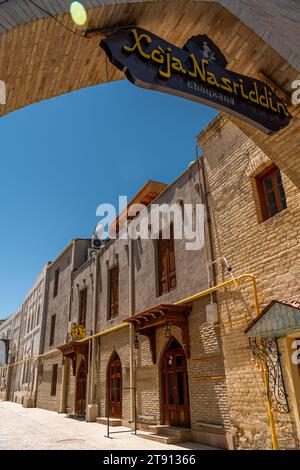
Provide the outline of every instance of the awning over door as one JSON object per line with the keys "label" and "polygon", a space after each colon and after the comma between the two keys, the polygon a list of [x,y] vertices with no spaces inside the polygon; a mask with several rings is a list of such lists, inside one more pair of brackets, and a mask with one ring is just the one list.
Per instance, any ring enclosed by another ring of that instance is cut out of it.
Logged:
{"label": "awning over door", "polygon": [[278,300],[274,300],[263,309],[261,313],[247,328],[245,332],[249,337],[281,337],[296,332],[300,331],[300,298],[295,298],[291,298]]}
{"label": "awning over door", "polygon": [[84,342],[79,342],[74,341],[66,343],[63,345],[56,348],[61,351],[64,357],[70,358],[72,362],[73,372],[74,376],[76,373],[76,363],[77,355],[81,355],[84,356],[86,364],[86,368],[88,365],[88,343]]}
{"label": "awning over door", "polygon": [[156,363],[156,328],[171,325],[180,327],[182,332],[183,344],[186,355],[190,358],[190,346],[188,322],[188,316],[191,311],[192,307],[190,304],[182,306],[170,304],[160,304],[127,319],[127,322],[133,323],[135,330],[134,332],[147,336],[149,339],[153,365]]}

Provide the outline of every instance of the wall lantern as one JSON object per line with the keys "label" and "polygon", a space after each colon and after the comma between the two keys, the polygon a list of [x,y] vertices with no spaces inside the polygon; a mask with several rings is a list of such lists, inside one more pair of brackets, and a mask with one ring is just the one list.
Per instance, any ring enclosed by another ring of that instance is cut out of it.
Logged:
{"label": "wall lantern", "polygon": [[70,6],[70,13],[73,21],[76,25],[81,26],[85,25],[87,21],[87,13],[85,7],[78,1],[73,1]]}
{"label": "wall lantern", "polygon": [[168,339],[171,337],[171,326],[172,326],[171,322],[168,322],[165,328],[165,338]]}
{"label": "wall lantern", "polygon": [[135,337],[134,345],[134,349],[138,350],[139,348],[139,342],[137,334]]}

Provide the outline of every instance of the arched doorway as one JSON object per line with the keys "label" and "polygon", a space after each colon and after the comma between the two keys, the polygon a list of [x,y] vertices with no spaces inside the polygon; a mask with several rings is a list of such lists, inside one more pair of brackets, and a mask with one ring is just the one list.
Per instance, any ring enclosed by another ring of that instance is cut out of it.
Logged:
{"label": "arched doorway", "polygon": [[85,362],[86,361],[82,360],[81,361],[79,368],[77,372],[76,381],[75,407],[75,413],[82,414],[86,413],[86,396],[87,378],[87,374]]}
{"label": "arched doorway", "polygon": [[163,414],[163,424],[177,426],[190,426],[189,403],[188,382],[186,356],[184,351],[180,344],[173,338],[169,342],[169,343],[164,352],[162,360],[162,380]]}
{"label": "arched doorway", "polygon": [[115,352],[112,357],[109,363],[108,368],[108,396],[109,416],[113,418],[122,419],[122,368],[120,359],[117,353]]}

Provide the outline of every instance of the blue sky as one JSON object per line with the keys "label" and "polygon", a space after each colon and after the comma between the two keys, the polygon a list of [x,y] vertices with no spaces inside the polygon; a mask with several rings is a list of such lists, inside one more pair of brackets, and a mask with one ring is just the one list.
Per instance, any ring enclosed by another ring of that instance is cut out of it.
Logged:
{"label": "blue sky", "polygon": [[0,123],[1,154],[0,193],[1,228],[0,233],[0,318],[4,318],[15,311],[47,261],[55,258],[73,238],[89,237],[97,222],[96,207],[103,202],[117,204],[119,194],[127,195],[129,199],[150,179],[168,183],[175,179],[195,157],[195,137],[217,114],[214,110],[186,100],[138,88],[124,80],[82,90],[33,105],[1,118]]}

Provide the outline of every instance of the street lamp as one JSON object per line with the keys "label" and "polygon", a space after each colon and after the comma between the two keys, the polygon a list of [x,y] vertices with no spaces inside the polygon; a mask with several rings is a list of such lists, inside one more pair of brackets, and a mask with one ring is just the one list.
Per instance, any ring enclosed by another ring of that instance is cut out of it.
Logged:
{"label": "street lamp", "polygon": [[171,338],[171,326],[172,326],[171,322],[168,322],[165,327],[165,338],[167,339]]}

